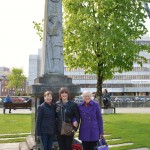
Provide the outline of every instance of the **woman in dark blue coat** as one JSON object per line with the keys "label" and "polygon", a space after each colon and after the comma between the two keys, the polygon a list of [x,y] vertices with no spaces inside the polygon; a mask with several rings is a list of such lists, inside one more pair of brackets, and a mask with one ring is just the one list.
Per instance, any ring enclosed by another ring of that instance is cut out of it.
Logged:
{"label": "woman in dark blue coat", "polygon": [[52,102],[52,92],[50,91],[48,91],[44,93],[44,103],[43,103],[38,107],[37,116],[36,129],[36,133],[38,138],[41,139],[41,140],[43,144],[44,150],[52,150],[52,146],[54,137],[55,127],[55,107],[53,103]]}

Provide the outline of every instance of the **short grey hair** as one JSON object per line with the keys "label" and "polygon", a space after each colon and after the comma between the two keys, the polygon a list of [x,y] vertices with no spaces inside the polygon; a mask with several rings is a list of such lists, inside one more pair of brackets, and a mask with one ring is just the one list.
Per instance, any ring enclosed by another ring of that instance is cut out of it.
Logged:
{"label": "short grey hair", "polygon": [[91,98],[92,95],[90,91],[83,91],[82,96],[85,96],[83,95],[88,94]]}

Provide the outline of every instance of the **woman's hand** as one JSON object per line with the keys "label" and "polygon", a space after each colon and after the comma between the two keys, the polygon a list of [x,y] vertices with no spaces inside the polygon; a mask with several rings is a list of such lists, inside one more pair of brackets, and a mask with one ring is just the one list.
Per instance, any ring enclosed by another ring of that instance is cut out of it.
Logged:
{"label": "woman's hand", "polygon": [[74,127],[78,127],[78,122],[76,121],[74,121],[73,124]]}
{"label": "woman's hand", "polygon": [[100,133],[100,139],[104,138],[103,137],[102,133],[101,135]]}

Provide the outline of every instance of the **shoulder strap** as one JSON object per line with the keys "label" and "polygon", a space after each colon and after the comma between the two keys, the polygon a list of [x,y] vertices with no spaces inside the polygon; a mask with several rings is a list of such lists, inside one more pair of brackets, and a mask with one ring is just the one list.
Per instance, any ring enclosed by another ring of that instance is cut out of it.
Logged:
{"label": "shoulder strap", "polygon": [[[65,108],[62,104],[61,109],[61,111],[62,121],[65,121],[65,119],[66,107]],[[64,108],[64,112],[63,110]]]}

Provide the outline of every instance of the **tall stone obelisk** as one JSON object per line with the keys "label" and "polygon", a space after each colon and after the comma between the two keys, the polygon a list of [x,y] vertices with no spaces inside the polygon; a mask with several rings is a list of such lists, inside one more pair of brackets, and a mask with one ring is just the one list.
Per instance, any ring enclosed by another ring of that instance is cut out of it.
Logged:
{"label": "tall stone obelisk", "polygon": [[46,0],[45,3],[45,12],[44,23],[44,27],[43,46],[43,55],[42,66],[41,71],[42,69],[42,74],[53,73],[64,74],[64,67],[63,50],[63,46],[62,27],[62,0]]}
{"label": "tall stone obelisk", "polygon": [[43,92],[47,90],[51,90],[53,92],[53,96],[56,101],[58,98],[58,93],[59,89],[63,86],[68,87],[70,91],[72,97],[79,94],[80,93],[80,89],[79,85],[76,85],[72,84],[72,79],[67,76],[64,75],[64,67],[63,46],[62,25],[62,0],[45,0],[45,6],[44,25],[43,42],[41,62],[42,62],[41,67],[41,77],[39,77],[34,80],[34,85],[29,86],[29,93],[30,93],[37,96],[42,96]]}

